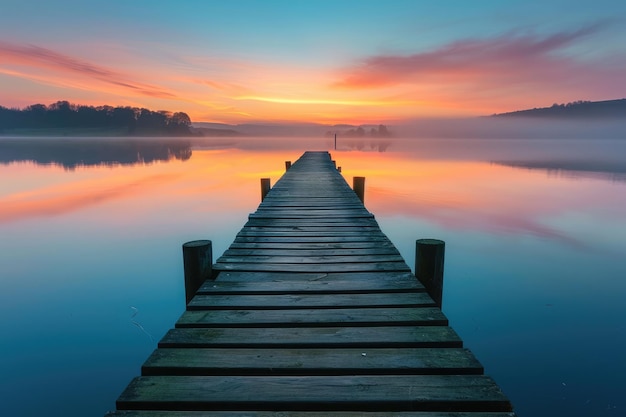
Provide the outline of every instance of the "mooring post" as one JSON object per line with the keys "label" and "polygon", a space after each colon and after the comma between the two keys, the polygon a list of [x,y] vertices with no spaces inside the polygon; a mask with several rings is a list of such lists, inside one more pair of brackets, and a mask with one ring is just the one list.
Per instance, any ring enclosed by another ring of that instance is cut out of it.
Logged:
{"label": "mooring post", "polygon": [[289,168],[291,167],[291,161],[285,161],[285,169],[286,171],[290,169]]}
{"label": "mooring post", "polygon": [[270,178],[261,178],[261,201],[263,201],[267,194],[270,190],[271,189]]}
{"label": "mooring post", "polygon": [[365,177],[353,177],[353,189],[356,194],[362,203],[364,203],[365,181]]}
{"label": "mooring post", "polygon": [[341,166],[339,166],[338,168],[337,166],[337,171],[341,173],[342,171]]}
{"label": "mooring post", "polygon": [[212,241],[208,240],[197,240],[183,243],[183,251],[184,273],[185,286],[186,304],[188,304],[204,281],[212,276]]}
{"label": "mooring post", "polygon": [[417,278],[425,287],[427,291],[440,309],[442,307],[443,281],[444,264],[445,250],[445,241],[434,239],[416,239],[415,266],[415,274]]}
{"label": "mooring post", "polygon": [[336,162],[336,160],[332,160],[331,162],[332,162],[334,167],[336,168],[337,167]]}

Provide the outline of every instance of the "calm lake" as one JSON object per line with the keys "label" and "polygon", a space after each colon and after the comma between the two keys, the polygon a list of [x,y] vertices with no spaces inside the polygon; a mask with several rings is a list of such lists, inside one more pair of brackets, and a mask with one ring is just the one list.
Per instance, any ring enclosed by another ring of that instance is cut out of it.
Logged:
{"label": "calm lake", "polygon": [[330,150],[350,185],[354,176],[366,176],[365,204],[412,268],[416,238],[438,238],[447,241],[443,309],[451,324],[511,400],[520,417],[563,416],[626,416],[626,149],[626,140],[508,140],[340,139],[336,152],[330,139],[209,138],[190,143],[188,139],[0,138],[0,414],[7,416],[100,416],[115,407],[115,400],[184,309],[184,297],[181,244],[194,239],[212,239],[215,260],[227,248],[260,201],[260,177],[271,177],[273,184],[283,173],[285,160],[295,161],[305,150]]}

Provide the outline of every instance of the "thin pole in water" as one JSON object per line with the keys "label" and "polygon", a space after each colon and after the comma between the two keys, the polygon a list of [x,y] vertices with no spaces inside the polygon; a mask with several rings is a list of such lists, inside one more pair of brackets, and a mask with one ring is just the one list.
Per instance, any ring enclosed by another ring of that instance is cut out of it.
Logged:
{"label": "thin pole in water", "polygon": [[334,150],[338,149],[337,148],[337,135],[335,132],[334,137]]}

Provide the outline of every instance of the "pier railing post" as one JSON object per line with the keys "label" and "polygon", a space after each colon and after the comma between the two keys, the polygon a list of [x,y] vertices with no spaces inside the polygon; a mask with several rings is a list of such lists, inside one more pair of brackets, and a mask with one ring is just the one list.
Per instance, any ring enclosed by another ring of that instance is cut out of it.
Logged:
{"label": "pier railing post", "polygon": [[353,177],[353,189],[356,194],[362,203],[364,203],[365,181],[365,177]]}
{"label": "pier railing post", "polygon": [[271,189],[270,178],[261,178],[261,201],[263,201],[267,194],[270,190]]}
{"label": "pier railing post", "polygon": [[445,241],[434,239],[420,239],[416,241],[415,264],[415,274],[417,278],[425,287],[427,291],[440,308],[442,307],[443,283],[444,262],[445,252]]}
{"label": "pier railing post", "polygon": [[183,243],[183,252],[184,272],[185,288],[186,304],[188,304],[204,281],[212,276],[212,241],[208,240],[197,240]]}
{"label": "pier railing post", "polygon": [[290,169],[291,165],[291,161],[285,161],[285,169],[286,171]]}

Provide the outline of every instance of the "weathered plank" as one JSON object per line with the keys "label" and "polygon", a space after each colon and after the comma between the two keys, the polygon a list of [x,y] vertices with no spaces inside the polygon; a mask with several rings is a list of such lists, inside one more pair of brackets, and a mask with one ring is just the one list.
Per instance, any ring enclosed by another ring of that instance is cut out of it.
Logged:
{"label": "weathered plank", "polygon": [[266,249],[352,249],[364,248],[365,249],[381,247],[393,247],[392,243],[384,240],[372,241],[341,241],[343,242],[321,240],[316,242],[297,242],[292,239],[288,240],[265,239],[262,243],[250,238],[245,241],[234,241],[228,249],[256,249],[254,248]]}
{"label": "weathered plank", "polygon": [[370,412],[366,411],[358,412],[348,412],[344,411],[338,412],[329,411],[319,412],[295,411],[246,411],[242,412],[234,411],[149,411],[122,410],[107,414],[107,417],[515,417],[515,413],[509,412],[434,412],[421,411],[399,412]]}
{"label": "weathered plank", "polygon": [[374,218],[357,218],[353,219],[341,218],[327,218],[321,219],[317,218],[313,219],[306,218],[294,219],[285,219],[275,218],[271,219],[253,218],[246,222],[245,226],[257,226],[302,227],[310,226],[327,227],[347,227],[354,226],[379,227]]}
{"label": "weathered plank", "polygon": [[386,238],[386,236],[379,230],[374,229],[371,231],[346,230],[308,231],[304,231],[296,229],[292,230],[282,229],[284,230],[274,230],[270,228],[261,229],[243,228],[237,235],[237,237],[272,237],[276,236],[281,237],[291,237],[295,236],[304,237],[356,237],[371,238],[373,237],[377,239]]}
{"label": "weathered plank", "polygon": [[159,343],[159,348],[180,347],[265,348],[281,347],[286,348],[345,348],[432,347],[447,348],[462,347],[462,341],[453,329],[447,326],[385,326],[381,327],[275,327],[240,328],[227,327],[221,328],[177,328],[169,330]]}
{"label": "weathered plank", "polygon": [[363,326],[447,326],[448,321],[439,308],[433,307],[426,307],[422,308],[362,308],[328,309],[256,310],[224,310],[201,311],[186,310],[175,324],[179,328],[202,327],[291,327],[295,326],[304,327]]}
{"label": "weathered plank", "polygon": [[234,310],[247,309],[304,309],[327,308],[356,308],[360,307],[379,308],[420,307],[432,307],[436,304],[427,293],[367,293],[365,294],[318,294],[314,295],[306,294],[262,295],[209,295],[197,294],[188,305],[188,310],[230,309]]}
{"label": "weathered plank", "polygon": [[266,249],[262,248],[256,249],[248,249],[232,248],[225,251],[222,257],[241,256],[280,256],[289,257],[293,256],[300,257],[309,257],[314,256],[318,257],[339,256],[359,256],[382,255],[399,255],[399,252],[394,247],[388,246],[375,246],[377,247],[356,249],[352,248],[344,249],[281,249]]}
{"label": "weathered plank", "polygon": [[388,238],[383,235],[368,235],[362,236],[358,235],[332,236],[306,236],[293,235],[289,236],[270,236],[266,237],[254,236],[249,237],[243,236],[238,236],[234,239],[236,243],[243,243],[247,242],[256,243],[327,243],[367,242],[389,242]]}
{"label": "weathered plank", "polygon": [[278,264],[310,264],[333,263],[370,263],[393,262],[404,262],[403,258],[398,254],[389,254],[381,255],[377,254],[363,255],[327,255],[315,256],[291,255],[286,256],[282,255],[225,255],[217,259],[217,263],[255,263]]}
{"label": "weathered plank", "polygon": [[143,365],[142,372],[143,376],[154,375],[359,375],[402,374],[424,375],[431,374],[483,374],[483,367],[467,349],[457,348],[414,348],[314,349],[268,349],[172,348],[155,350]]}
{"label": "weathered plank", "polygon": [[210,283],[228,281],[248,281],[252,282],[287,281],[313,282],[350,281],[357,283],[369,281],[413,283],[421,287],[421,284],[410,271],[391,271],[382,273],[374,272],[340,272],[322,273],[306,272],[302,273],[282,272],[226,271],[220,273],[219,280],[206,282]]}
{"label": "weathered plank", "polygon": [[510,411],[510,404],[499,388],[491,378],[481,375],[389,375],[368,376],[309,376],[305,377],[279,376],[270,377],[262,376],[148,376],[135,378],[117,400],[117,409],[208,410],[258,410],[279,411],[283,410],[316,411],[333,410],[401,411],[416,410],[443,411]]}
{"label": "weathered plank", "polygon": [[196,294],[201,295],[288,295],[311,294],[367,294],[390,293],[394,294],[416,292],[425,292],[424,286],[415,286],[411,283],[382,281],[378,283],[369,280],[357,281],[298,281],[274,279],[273,281],[256,283],[247,281],[206,281]]}
{"label": "weathered plank", "polygon": [[238,262],[234,263],[218,262],[214,265],[213,270],[218,271],[226,271],[230,270],[243,271],[289,272],[317,272],[321,273],[344,272],[371,272],[394,271],[411,271],[404,261],[389,262],[367,263],[319,263],[305,264],[252,263]]}
{"label": "weathered plank", "polygon": [[292,212],[288,213],[280,212],[271,212],[253,213],[249,215],[249,219],[298,219],[302,218],[313,219],[317,218],[326,220],[333,218],[338,221],[347,222],[352,218],[373,219],[375,215],[364,211],[357,213],[341,213],[337,212],[332,214],[319,210],[311,213],[304,213]]}

